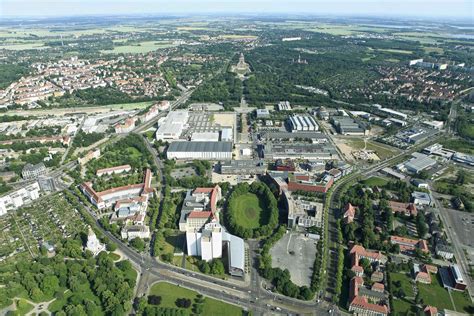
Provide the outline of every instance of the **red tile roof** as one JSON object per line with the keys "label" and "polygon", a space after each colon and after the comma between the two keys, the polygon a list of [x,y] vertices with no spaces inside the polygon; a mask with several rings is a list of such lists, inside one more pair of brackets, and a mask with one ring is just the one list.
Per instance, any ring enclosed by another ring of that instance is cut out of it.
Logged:
{"label": "red tile roof", "polygon": [[108,168],[98,169],[96,172],[97,175],[104,173],[121,170],[131,169],[131,166],[127,164],[125,165],[117,166]]}
{"label": "red tile roof", "polygon": [[372,285],[372,290],[380,292],[384,292],[385,289],[384,284],[376,282]]}
{"label": "red tile roof", "polygon": [[394,212],[408,214],[415,216],[417,215],[417,211],[416,206],[412,203],[404,203],[392,201],[390,201],[388,202],[390,209]]}
{"label": "red tile roof", "polygon": [[418,248],[422,251],[425,252],[429,252],[429,249],[426,240],[421,239],[419,240],[412,239],[404,237],[396,236],[391,236],[390,239],[392,243],[399,244],[402,251],[405,250],[412,251],[416,249],[414,248]]}
{"label": "red tile roof", "polygon": [[386,305],[382,305],[374,304],[368,302],[367,298],[360,296],[356,296],[349,305],[356,307],[366,310],[379,313],[386,315],[388,315],[389,311],[387,306]]}
{"label": "red tile roof", "polygon": [[436,307],[427,305],[424,310],[425,315],[430,316],[436,316],[438,313],[438,311]]}
{"label": "red tile roof", "polygon": [[208,211],[193,211],[189,213],[188,218],[208,218],[212,216],[212,212]]}

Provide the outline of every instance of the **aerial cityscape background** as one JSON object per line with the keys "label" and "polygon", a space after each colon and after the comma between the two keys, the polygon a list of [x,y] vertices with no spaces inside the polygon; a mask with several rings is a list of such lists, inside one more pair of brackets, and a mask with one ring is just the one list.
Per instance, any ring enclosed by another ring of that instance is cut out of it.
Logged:
{"label": "aerial cityscape background", "polygon": [[152,1],[102,0],[64,1],[0,0],[0,315],[105,315],[248,316],[252,315],[461,316],[474,315],[474,18],[472,1],[382,0],[295,0],[201,0]]}

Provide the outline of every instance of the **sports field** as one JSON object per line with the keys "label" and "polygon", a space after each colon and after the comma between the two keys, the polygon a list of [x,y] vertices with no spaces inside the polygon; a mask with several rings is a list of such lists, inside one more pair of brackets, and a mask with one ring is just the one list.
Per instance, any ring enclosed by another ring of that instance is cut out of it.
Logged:
{"label": "sports field", "polygon": [[245,228],[253,229],[260,227],[262,217],[264,210],[260,204],[258,197],[252,193],[245,193],[232,200],[232,207],[235,211],[235,219],[237,224]]}

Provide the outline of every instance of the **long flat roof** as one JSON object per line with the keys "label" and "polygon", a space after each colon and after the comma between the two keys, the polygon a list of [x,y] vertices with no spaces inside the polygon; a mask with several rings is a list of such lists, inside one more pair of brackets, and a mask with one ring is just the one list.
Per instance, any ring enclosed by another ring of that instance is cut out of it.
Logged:
{"label": "long flat roof", "polygon": [[245,247],[243,239],[226,232],[223,235],[223,241],[228,241],[229,243],[230,267],[241,269],[243,271],[245,267]]}
{"label": "long flat roof", "polygon": [[169,149],[168,147],[168,152],[232,152],[232,142],[225,142],[219,141],[221,142],[203,141],[178,141],[170,144]]}

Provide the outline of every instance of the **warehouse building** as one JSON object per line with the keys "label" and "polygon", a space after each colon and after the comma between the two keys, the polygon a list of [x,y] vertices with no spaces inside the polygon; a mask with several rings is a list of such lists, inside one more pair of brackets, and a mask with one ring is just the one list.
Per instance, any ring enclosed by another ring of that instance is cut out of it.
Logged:
{"label": "warehouse building", "polygon": [[453,160],[457,162],[466,164],[472,166],[474,166],[474,157],[473,155],[469,155],[457,152],[453,155]]}
{"label": "warehouse building", "polygon": [[171,143],[167,151],[167,159],[187,159],[191,160],[194,159],[201,160],[199,159],[212,160],[232,160],[232,142],[223,142],[201,141],[179,141]]}
{"label": "warehouse building", "polygon": [[403,164],[398,166],[398,168],[400,171],[412,173],[417,174],[424,170],[428,169],[436,165],[436,161],[428,156],[424,154],[416,152],[415,151],[412,155],[413,158],[409,160]]}
{"label": "warehouse building", "polygon": [[316,131],[320,128],[319,127],[313,117],[312,117],[308,115],[294,115],[289,118],[289,124],[292,132],[307,131]]}
{"label": "warehouse building", "polygon": [[217,132],[196,132],[192,134],[191,141],[210,141],[215,142],[219,141],[219,133]]}
{"label": "warehouse building", "polygon": [[309,140],[315,143],[323,144],[328,142],[327,136],[321,132],[313,131],[304,131],[296,133],[278,131],[274,132],[271,131],[267,132],[262,132],[260,135],[262,140],[272,140],[289,141],[293,141],[297,139],[302,140]]}
{"label": "warehouse building", "polygon": [[289,101],[281,101],[277,106],[279,111],[291,111],[292,109],[292,108]]}
{"label": "warehouse building", "polygon": [[189,111],[171,111],[164,119],[159,121],[159,125],[158,129],[156,133],[156,139],[164,141],[170,141],[179,139],[185,128],[186,128],[189,116]]}
{"label": "warehouse building", "polygon": [[367,131],[364,125],[357,122],[353,119],[347,116],[334,116],[330,119],[333,125],[340,134],[345,135],[366,135]]}
{"label": "warehouse building", "polygon": [[229,161],[224,161],[220,162],[219,166],[220,174],[246,175],[256,175],[265,174],[266,170],[267,170],[267,166],[263,160],[231,160]]}

